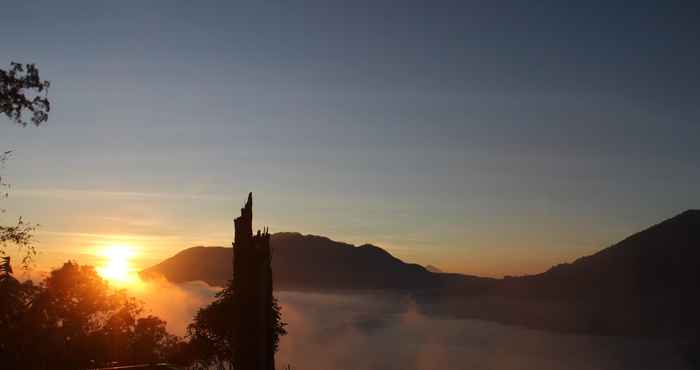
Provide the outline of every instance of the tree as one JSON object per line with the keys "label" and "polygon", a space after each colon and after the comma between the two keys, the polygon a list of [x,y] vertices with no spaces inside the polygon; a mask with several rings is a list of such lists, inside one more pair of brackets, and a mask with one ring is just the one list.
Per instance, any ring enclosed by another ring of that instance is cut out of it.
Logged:
{"label": "tree", "polygon": [[[232,320],[235,316],[235,310],[239,309],[240,305],[235,304],[236,297],[232,287],[232,281],[229,285],[216,295],[215,301],[198,311],[192,323],[188,326],[187,331],[191,355],[196,361],[195,366],[204,369],[212,367],[219,369],[230,369],[234,368],[232,361],[237,342],[247,339],[238,335],[246,335],[246,333],[236,333]],[[285,324],[281,319],[281,308],[274,298],[270,319],[274,352],[278,349],[279,338],[286,334]]]}
{"label": "tree", "polygon": [[161,362],[174,358],[174,352],[182,347],[180,340],[166,331],[165,322],[154,316],[140,317],[142,310],[141,304],[121,290],[112,289],[90,266],[81,266],[72,262],[68,262],[53,272],[38,286],[30,282],[20,283],[9,274],[0,274],[0,368],[20,369],[76,369],[98,367],[117,361],[122,364],[132,364],[140,361]]}
{"label": "tree", "polygon": [[246,369],[275,370],[275,356],[278,338],[279,308],[273,295],[273,283],[271,263],[272,259],[272,250],[270,246],[270,235],[268,229],[259,230],[253,235],[253,200],[251,191],[244,206],[241,210],[241,215],[234,219],[235,233],[233,247],[233,278],[231,284],[231,290],[234,294],[231,326],[235,336],[247,340],[235,340],[233,348],[233,361],[236,367]]}
{"label": "tree", "polygon": [[166,322],[155,316],[150,315],[146,317],[139,318],[136,322],[132,335],[132,340],[131,344],[133,360],[140,363],[152,363],[161,361],[172,358],[178,350],[177,346],[179,341],[177,337],[168,333],[166,329]]}
{"label": "tree", "polygon": [[[7,252],[8,245],[15,245],[20,252],[22,252],[21,263],[22,267],[27,267],[30,263],[32,259],[36,254],[36,250],[32,244],[32,235],[37,226],[25,222],[21,216],[14,225],[0,225],[0,257],[9,257]],[[9,185],[3,181],[4,179],[0,173],[0,199],[5,198],[9,195]],[[11,151],[6,151],[0,155],[0,169],[9,158]],[[5,213],[4,209],[0,208],[0,214]],[[9,258],[5,261],[9,267]]]}
{"label": "tree", "polygon": [[[50,82],[40,78],[39,71],[34,64],[24,64],[12,62],[9,70],[0,69],[0,113],[5,115],[16,124],[23,126],[27,125],[25,114],[31,114],[30,121],[37,126],[47,121],[50,105],[47,95]],[[32,236],[36,226],[27,223],[20,217],[16,224],[10,226],[0,225],[0,257],[7,256],[7,244],[14,244],[24,253],[21,259],[22,266],[26,268],[37,253],[32,244]],[[7,198],[9,186],[0,174],[0,198]],[[6,162],[12,151],[0,152],[0,167]],[[5,213],[4,209],[0,208],[0,213]]]}
{"label": "tree", "polygon": [[25,112],[31,112],[31,116],[30,121],[37,126],[47,121],[50,108],[50,103],[47,97],[48,89],[51,83],[40,78],[39,71],[34,64],[24,64],[11,62],[11,68],[7,71],[0,68],[0,113],[4,114],[13,121],[19,125],[26,126],[28,122],[24,116]]}
{"label": "tree", "polygon": [[187,336],[192,347],[198,363],[202,368],[215,367],[221,369],[233,367],[232,361],[233,357],[232,350],[235,346],[235,337],[232,327],[232,320],[236,306],[233,302],[231,283],[229,286],[217,294],[217,299],[209,305],[199,310],[194,319],[187,329]]}
{"label": "tree", "polygon": [[0,361],[2,361],[0,368],[20,368],[12,365],[20,365],[23,355],[26,350],[23,346],[24,342],[24,327],[23,323],[25,314],[30,306],[32,298],[36,295],[38,288],[30,281],[21,283],[12,276],[9,261],[9,257],[2,258],[2,271],[0,271]]}
{"label": "tree", "polygon": [[111,345],[122,339],[119,335],[126,331],[123,326],[130,321],[140,312],[140,307],[134,299],[127,296],[125,292],[112,290],[91,266],[81,266],[72,262],[67,262],[60,269],[54,270],[42,285],[42,291],[36,296],[28,313],[28,333],[34,335],[42,333],[39,348],[44,351],[37,358],[42,359],[51,359],[61,364],[62,368],[84,368],[89,366],[91,361],[100,362],[123,358],[126,354],[113,352]]}

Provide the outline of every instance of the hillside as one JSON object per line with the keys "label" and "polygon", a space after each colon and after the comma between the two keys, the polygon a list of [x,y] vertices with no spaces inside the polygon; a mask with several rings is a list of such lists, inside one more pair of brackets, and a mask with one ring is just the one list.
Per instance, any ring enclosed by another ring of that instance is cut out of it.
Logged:
{"label": "hillside", "polygon": [[[331,240],[325,237],[295,233],[277,233],[270,236],[273,252],[272,266],[276,290],[377,290],[386,289],[412,291],[443,290],[458,287],[465,290],[479,289],[495,282],[495,279],[480,278],[456,274],[444,274],[434,273],[417,264],[405,263],[379,247],[369,244],[356,246]],[[170,258],[141,272],[142,276],[147,277],[154,274],[159,274],[174,282],[201,280],[213,286],[222,286],[232,277],[232,248],[214,247],[194,247],[182,251]]]}
{"label": "hillside", "polygon": [[629,237],[593,255],[580,258],[572,263],[555,266],[544,273],[506,282],[503,293],[512,296],[525,296],[583,304],[595,310],[591,317],[591,327],[596,331],[616,333],[628,331],[632,328],[638,328],[639,332],[633,334],[678,333],[698,328],[699,301],[696,293],[700,279],[700,210],[689,210]]}
{"label": "hillside", "polygon": [[441,297],[431,301],[433,309],[442,313],[465,317],[477,317],[540,328],[614,335],[630,335],[691,337],[700,332],[698,288],[700,281],[700,211],[689,210],[633,235],[592,255],[580,258],[572,263],[560,264],[541,274],[500,280],[498,286],[476,304],[473,300]]}
{"label": "hillside", "polygon": [[[424,311],[442,315],[481,318],[539,328],[616,335],[661,335],[684,336],[693,335],[700,326],[697,313],[700,309],[696,292],[700,276],[700,210],[689,210],[629,237],[592,255],[580,258],[573,262],[557,265],[540,274],[499,280],[447,273],[434,273],[421,266],[403,262],[382,249],[372,245],[353,246],[323,237],[293,233],[272,234],[273,272],[276,290],[374,290],[389,289],[411,292]],[[232,248],[196,247],[186,250],[142,272],[143,276],[159,273],[174,282],[202,280],[212,285],[222,286],[232,274]]]}

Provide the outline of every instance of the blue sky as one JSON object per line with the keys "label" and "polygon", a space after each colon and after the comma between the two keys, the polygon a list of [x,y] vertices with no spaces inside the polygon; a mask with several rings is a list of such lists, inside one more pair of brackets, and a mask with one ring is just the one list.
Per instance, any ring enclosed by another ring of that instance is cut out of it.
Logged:
{"label": "blue sky", "polygon": [[532,272],[594,251],[644,227],[700,204],[699,94],[698,9],[639,1],[633,9],[613,2],[566,4],[559,2],[501,2],[497,7],[483,2],[343,2],[315,1],[272,3],[158,1],[154,2],[17,2],[2,6],[0,66],[14,61],[38,63],[43,77],[52,81],[50,122],[40,128],[0,125],[0,148],[16,151],[3,171],[14,186],[4,219],[21,215],[40,224],[39,247],[55,259],[91,253],[102,244],[127,243],[143,249],[143,255],[153,261],[195,244],[228,245],[232,238],[232,222],[248,191],[256,192],[256,223],[269,225],[272,231],[301,231],[356,243],[375,242],[403,259],[461,272],[491,275]]}

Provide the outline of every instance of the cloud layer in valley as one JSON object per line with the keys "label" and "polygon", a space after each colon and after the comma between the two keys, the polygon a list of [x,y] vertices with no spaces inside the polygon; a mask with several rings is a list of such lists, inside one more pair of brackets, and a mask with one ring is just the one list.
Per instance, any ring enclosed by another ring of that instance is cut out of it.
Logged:
{"label": "cloud layer in valley", "polygon": [[289,323],[289,335],[282,339],[278,363],[302,369],[438,369],[448,370],[469,369],[491,369],[500,370],[523,369],[685,369],[684,363],[671,343],[646,340],[549,333],[477,320],[447,319],[434,318],[422,315],[411,300],[393,296],[361,295],[332,295],[301,293],[280,293],[279,298],[282,303],[284,319]]}
{"label": "cloud layer in valley", "polygon": [[[387,369],[442,369],[446,370],[475,369],[513,370],[518,369],[659,369],[686,369],[683,360],[673,345],[665,342],[627,338],[602,337],[544,332],[477,320],[450,319],[425,316],[410,298],[394,295],[360,294],[333,294],[277,292],[289,334],[282,338],[277,358],[278,368],[289,364],[294,368],[309,370],[334,369],[340,370]],[[167,321],[169,330],[178,335],[183,335],[196,310],[212,301],[217,289],[200,282],[175,285],[164,281],[153,281],[147,283],[137,296],[144,301],[148,310]]]}
{"label": "cloud layer in valley", "polygon": [[192,320],[198,309],[204,307],[214,300],[214,296],[221,289],[212,287],[201,281],[190,282],[181,284],[173,284],[162,278],[140,282],[135,289],[131,289],[129,292],[144,303],[145,313],[156,315],[167,322],[167,330],[172,333],[181,337],[185,335],[187,326]]}

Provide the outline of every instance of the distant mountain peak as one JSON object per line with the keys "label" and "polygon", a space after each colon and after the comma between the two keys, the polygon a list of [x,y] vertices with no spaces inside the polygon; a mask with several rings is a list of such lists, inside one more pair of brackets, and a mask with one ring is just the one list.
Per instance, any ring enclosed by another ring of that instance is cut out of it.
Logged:
{"label": "distant mountain peak", "polygon": [[[406,263],[395,257],[385,250],[372,244],[355,245],[331,240],[327,237],[315,235],[305,235],[295,232],[279,232],[271,235],[273,274],[276,288],[291,290],[302,289],[405,289],[426,287],[435,285],[432,274],[419,265]],[[232,248],[198,246],[184,250],[164,261],[143,271],[142,276],[159,274],[174,282],[201,280],[211,285],[223,286],[231,275]]]}

